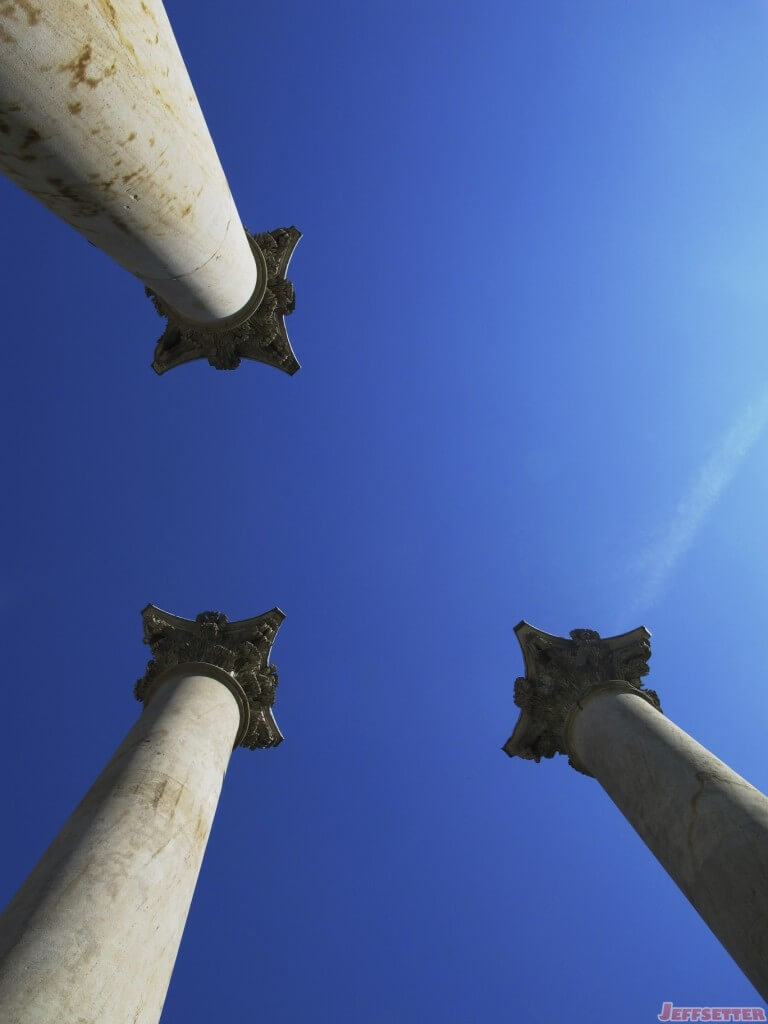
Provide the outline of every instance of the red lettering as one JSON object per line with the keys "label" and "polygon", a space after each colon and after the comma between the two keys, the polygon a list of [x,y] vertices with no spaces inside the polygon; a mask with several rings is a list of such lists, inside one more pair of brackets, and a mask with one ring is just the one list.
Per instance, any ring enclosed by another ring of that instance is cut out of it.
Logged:
{"label": "red lettering", "polygon": [[668,1022],[671,1018],[671,1012],[674,1005],[670,1002],[663,1002],[661,1012],[657,1018],[659,1021]]}
{"label": "red lettering", "polygon": [[752,1009],[753,1015],[753,1021],[766,1021],[765,1011],[761,1008],[756,1008]]}
{"label": "red lettering", "polygon": [[712,1008],[712,1012],[711,1021],[721,1021],[725,1019],[723,1015],[723,1010],[720,1008]]}

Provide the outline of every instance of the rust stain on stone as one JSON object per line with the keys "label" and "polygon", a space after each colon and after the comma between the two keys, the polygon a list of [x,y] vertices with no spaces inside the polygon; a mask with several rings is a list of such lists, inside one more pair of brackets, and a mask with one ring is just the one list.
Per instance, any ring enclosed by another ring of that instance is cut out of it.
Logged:
{"label": "rust stain on stone", "polygon": [[26,13],[29,26],[30,25],[35,25],[40,21],[41,9],[34,7],[32,3],[27,0],[16,0],[16,2],[21,9]]}
{"label": "rust stain on stone", "polygon": [[109,191],[114,186],[115,180],[113,179],[105,181],[100,180],[100,173],[98,172],[88,172],[87,176],[95,187],[105,191]]}
{"label": "rust stain on stone", "polygon": [[125,185],[133,178],[146,169],[143,165],[140,168],[126,175],[122,176],[122,181]]}
{"label": "rust stain on stone", "polygon": [[85,84],[91,88],[95,88],[105,79],[112,76],[116,73],[116,60],[110,66],[105,68],[100,76],[94,76],[88,75],[87,70],[91,62],[93,55],[91,43],[87,43],[83,46],[74,60],[66,64],[59,66],[59,71],[64,72],[69,71],[71,75],[69,86],[73,89],[81,84]]}
{"label": "rust stain on stone", "polygon": [[42,141],[42,136],[35,128],[28,128],[20,145],[21,150],[39,142]]}
{"label": "rust stain on stone", "polygon": [[107,19],[110,23],[122,46],[132,57],[135,64],[139,67],[139,61],[135,50],[130,40],[123,33],[118,22],[117,12],[115,6],[108,0],[98,0],[105,13]]}
{"label": "rust stain on stone", "polygon": [[65,183],[60,177],[50,177],[45,180],[55,191],[53,198],[62,198],[68,200],[74,207],[72,214],[76,217],[91,217],[99,215],[102,211],[100,206],[91,200],[86,199],[73,188]]}
{"label": "rust stain on stone", "polygon": [[149,137],[149,143],[150,147],[154,147],[156,141],[154,136]]}
{"label": "rust stain on stone", "polygon": [[0,15],[14,19],[19,10],[23,12],[26,16],[28,24],[32,26],[39,22],[41,13],[41,8],[36,7],[28,0],[8,0],[0,9]]}
{"label": "rust stain on stone", "polygon": [[37,159],[37,155],[33,153],[23,153],[24,149],[29,151],[30,146],[43,141],[43,137],[36,128],[28,128],[23,138],[18,147],[19,152],[18,159],[23,160],[26,164],[30,164]]}
{"label": "rust stain on stone", "polygon": [[111,222],[120,230],[125,233],[130,233],[128,226],[118,217],[113,214],[110,217]]}
{"label": "rust stain on stone", "polygon": [[69,111],[74,115],[79,115],[82,110],[82,102],[75,102],[73,103],[69,103],[68,106]]}
{"label": "rust stain on stone", "polygon": [[153,85],[153,91],[160,100],[164,107],[175,117],[176,115],[174,109],[167,102],[163,96],[162,92],[158,87]]}
{"label": "rust stain on stone", "polygon": [[168,779],[161,779],[158,783],[154,794],[152,798],[152,805],[157,809],[161,799],[167,787],[168,783]]}
{"label": "rust stain on stone", "polygon": [[192,211],[192,206],[188,203],[183,209],[181,213],[181,217],[184,218],[188,216]]}
{"label": "rust stain on stone", "polygon": [[113,4],[108,0],[99,0],[99,3],[103,10],[108,20],[116,27],[117,25],[117,13]]}
{"label": "rust stain on stone", "polygon": [[0,27],[0,42],[11,43],[15,43],[16,41],[15,37],[1,26]]}
{"label": "rust stain on stone", "polygon": [[91,45],[85,45],[73,62],[60,66],[60,71],[65,71],[70,70],[72,73],[71,87],[75,87],[83,81],[85,76],[85,71],[91,59],[92,53]]}

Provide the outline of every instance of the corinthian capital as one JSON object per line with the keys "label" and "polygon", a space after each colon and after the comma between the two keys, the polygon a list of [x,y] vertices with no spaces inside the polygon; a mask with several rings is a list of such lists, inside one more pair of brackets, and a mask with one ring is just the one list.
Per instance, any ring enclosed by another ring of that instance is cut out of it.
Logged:
{"label": "corinthian capital", "polygon": [[259,271],[260,286],[246,307],[238,313],[218,323],[195,323],[185,320],[151,289],[146,289],[159,315],[167,318],[167,326],[155,349],[153,368],[159,374],[193,360],[204,358],[216,369],[235,369],[244,358],[262,362],[293,375],[300,367],[290,343],[283,319],[295,309],[294,285],[285,277],[292,254],[302,234],[294,226],[248,237]]}
{"label": "corinthian capital", "polygon": [[[647,662],[651,654],[649,630],[642,626],[616,637],[602,638],[595,630],[573,629],[568,638],[548,634],[523,621],[514,628],[524,656],[525,675],[515,681],[515,703],[522,711],[513,733],[503,748],[508,755],[538,761],[543,757],[553,757],[556,753],[567,754],[565,733],[570,714],[590,692],[610,686],[635,692],[661,711],[656,691],[643,688],[641,678],[649,672]],[[571,761],[573,767],[583,770]]]}
{"label": "corinthian capital", "polygon": [[203,612],[191,621],[164,611],[150,604],[143,610],[144,640],[151,648],[153,657],[148,663],[145,675],[135,683],[135,697],[143,703],[148,701],[160,676],[174,668],[189,664],[214,666],[225,674],[223,681],[229,684],[240,700],[243,718],[238,744],[252,749],[277,745],[283,738],[274,719],[272,710],[278,679],[276,668],[268,662],[269,653],[284,614],[276,608],[262,615],[235,622],[229,622],[226,615],[218,612]]}

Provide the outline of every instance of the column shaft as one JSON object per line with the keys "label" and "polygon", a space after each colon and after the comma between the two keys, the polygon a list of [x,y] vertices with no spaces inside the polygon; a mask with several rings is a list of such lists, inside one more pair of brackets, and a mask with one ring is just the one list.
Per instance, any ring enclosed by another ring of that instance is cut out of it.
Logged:
{"label": "column shaft", "polygon": [[575,710],[567,734],[568,750],[575,764],[593,774],[762,995],[768,1000],[768,799],[642,698],[627,692],[598,691],[581,699],[582,710]]}
{"label": "column shaft", "polygon": [[217,322],[245,308],[258,287],[260,274],[161,0],[128,0],[117,5],[105,0],[49,0],[46,4],[11,2],[0,6],[0,170],[146,284],[184,317],[200,322]]}
{"label": "column shaft", "polygon": [[156,692],[131,731],[0,919],[0,1019],[11,1024],[51,1024],[55,1022],[155,1024],[159,1019],[231,751],[240,727],[240,709],[233,693],[216,678],[180,667]]}

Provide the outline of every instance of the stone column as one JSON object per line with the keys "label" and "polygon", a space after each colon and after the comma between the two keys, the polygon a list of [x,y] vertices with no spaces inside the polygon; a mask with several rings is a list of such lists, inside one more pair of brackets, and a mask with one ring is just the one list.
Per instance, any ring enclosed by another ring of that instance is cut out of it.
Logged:
{"label": "stone column", "polygon": [[162,314],[169,317],[169,330],[159,343],[153,366],[160,372],[202,355],[220,368],[231,368],[241,356],[257,359],[293,373],[298,367],[281,318],[293,309],[293,292],[283,275],[300,233],[292,228],[254,237],[245,232],[161,0],[127,0],[119,4],[103,0],[11,0],[0,5],[0,170],[146,284]]}
{"label": "stone column", "polygon": [[153,1024],[159,1019],[231,751],[236,744],[251,748],[275,746],[282,738],[271,712],[278,677],[267,656],[283,615],[278,609],[248,620],[228,624],[226,616],[210,611],[188,621],[150,606],[143,613],[146,640],[155,655],[135,690],[144,707],[141,717],[0,918],[0,1020],[9,1024]]}
{"label": "stone column", "polygon": [[760,993],[768,1000],[768,799],[662,714],[657,693],[644,687],[640,678],[648,672],[649,632],[643,627],[617,637],[601,638],[594,630],[572,630],[569,639],[549,635],[522,621],[515,629],[524,654],[525,676],[515,682],[515,701],[522,713],[504,749],[508,755],[536,760],[565,753],[575,769],[599,782]]}

